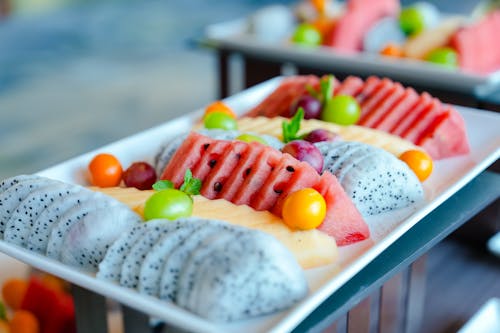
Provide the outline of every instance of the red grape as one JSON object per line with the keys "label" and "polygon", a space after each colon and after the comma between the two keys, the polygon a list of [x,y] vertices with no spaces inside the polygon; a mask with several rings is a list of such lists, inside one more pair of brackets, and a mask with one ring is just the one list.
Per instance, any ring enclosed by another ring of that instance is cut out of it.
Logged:
{"label": "red grape", "polygon": [[325,129],[316,129],[307,134],[304,138],[304,140],[313,143],[325,141],[331,142],[339,139],[339,137],[337,134]]}
{"label": "red grape", "polygon": [[317,99],[309,95],[302,95],[292,106],[290,112],[290,116],[293,117],[297,111],[300,106],[304,109],[304,119],[319,119],[322,109],[321,102]]}
{"label": "red grape", "polygon": [[127,169],[125,171],[123,175],[123,179],[127,187],[134,187],[140,190],[147,190],[151,189],[157,178],[155,169],[149,164],[145,162],[135,162]]}
{"label": "red grape", "polygon": [[302,140],[295,140],[286,144],[282,149],[282,153],[287,153],[291,155],[298,160],[306,162],[310,164],[318,173],[322,172],[324,160],[322,155],[318,148],[313,144],[309,142]]}

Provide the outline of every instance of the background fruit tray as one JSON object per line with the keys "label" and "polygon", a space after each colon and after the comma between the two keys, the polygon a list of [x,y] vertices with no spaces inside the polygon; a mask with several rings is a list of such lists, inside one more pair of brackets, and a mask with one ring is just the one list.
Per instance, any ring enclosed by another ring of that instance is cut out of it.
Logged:
{"label": "background fruit tray", "polygon": [[[121,303],[190,331],[204,332],[241,331],[263,332],[276,331],[290,331],[330,295],[339,288],[419,221],[479,174],[500,157],[500,115],[489,112],[460,107],[456,107],[465,119],[471,147],[470,154],[460,157],[436,161],[434,174],[424,183],[427,201],[407,218],[401,218],[401,211],[369,221],[372,227],[372,238],[354,245],[340,247],[340,260],[334,264],[305,271],[310,289],[308,296],[294,307],[286,311],[252,320],[217,326],[190,313],[176,306],[102,280],[97,280],[93,275],[84,273],[50,259],[4,242],[0,241],[0,251],[34,267],[60,277],[94,292],[114,299]],[[85,172],[88,161],[98,152],[109,152],[119,157],[125,165],[137,160],[145,160],[151,162],[156,150],[163,141],[182,132],[188,131],[202,114],[202,109],[192,113],[85,154],[40,172],[41,175],[75,183],[86,184]],[[227,104],[240,114],[254,106],[278,86],[282,78],[278,77],[237,94],[225,100]]]}
{"label": "background fruit tray", "polygon": [[451,70],[422,61],[406,58],[385,57],[374,53],[362,52],[351,54],[342,54],[329,47],[306,48],[298,46],[286,41],[279,43],[265,43],[247,32],[247,17],[233,20],[210,25],[205,28],[202,44],[218,49],[225,49],[270,60],[275,59],[304,65],[313,64],[315,68],[339,68],[354,75],[363,76],[373,75],[390,77],[394,79],[425,87],[438,88],[470,94],[488,92],[500,85],[500,70],[487,74],[481,74],[456,70]]}

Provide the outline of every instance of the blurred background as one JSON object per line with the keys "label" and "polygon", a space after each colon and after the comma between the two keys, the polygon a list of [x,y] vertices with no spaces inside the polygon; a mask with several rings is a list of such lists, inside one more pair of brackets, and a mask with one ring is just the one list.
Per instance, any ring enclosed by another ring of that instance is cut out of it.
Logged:
{"label": "blurred background", "polygon": [[[211,51],[197,47],[192,40],[201,36],[206,25],[245,16],[266,5],[279,3],[290,4],[297,1],[245,0],[217,0],[213,1],[193,0],[174,1],[160,0],[0,0],[0,178],[22,173],[34,172],[177,116],[203,106],[216,98],[216,60]],[[456,12],[469,12],[477,2],[472,0],[460,1],[434,1],[441,10]]]}

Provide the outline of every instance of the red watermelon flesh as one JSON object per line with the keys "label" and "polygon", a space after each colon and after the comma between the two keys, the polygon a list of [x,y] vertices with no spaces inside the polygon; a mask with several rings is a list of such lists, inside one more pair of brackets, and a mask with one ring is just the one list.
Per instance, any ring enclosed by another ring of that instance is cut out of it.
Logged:
{"label": "red watermelon flesh", "polygon": [[363,119],[358,122],[359,125],[370,127],[375,127],[382,120],[386,113],[390,111],[399,100],[403,97],[404,93],[404,89],[401,84],[397,83],[393,85],[393,86],[386,97],[378,103],[378,105],[368,114]]}
{"label": "red watermelon flesh", "polygon": [[435,119],[441,115],[444,111],[443,106],[440,101],[434,98],[431,106],[419,115],[416,121],[410,128],[407,132],[402,135],[402,137],[412,142],[416,142],[416,141],[425,130],[432,124]]}
{"label": "red watermelon flesh", "polygon": [[319,86],[319,77],[312,75],[308,76],[293,76],[285,78],[274,92],[266,98],[258,105],[247,113],[244,115],[251,117],[263,116],[270,117],[274,117],[282,115],[289,116],[289,110],[299,97],[307,93],[307,85],[317,89]]}
{"label": "red watermelon flesh", "polygon": [[367,97],[360,105],[361,109],[361,114],[360,119],[357,123],[362,125],[363,122],[373,110],[375,110],[379,103],[385,99],[390,93],[394,85],[393,82],[385,78],[379,82],[379,84],[372,94]]}
{"label": "red watermelon flesh", "polygon": [[[198,137],[197,135],[190,135],[172,157],[169,170],[166,168],[163,172],[160,178],[169,180],[173,182],[175,187],[177,188],[184,182],[184,172],[182,175],[175,170],[182,170],[193,169],[199,161],[204,151],[209,148],[211,141],[205,136]],[[180,156],[184,156],[184,158],[173,158],[177,155]]]}
{"label": "red watermelon flesh", "polygon": [[[353,204],[347,195],[342,195],[343,190],[338,182],[332,174],[325,172],[321,177],[320,182],[314,187],[325,199],[327,206],[332,208],[327,209],[327,215],[324,221],[317,229],[335,237],[339,246],[346,245],[367,239],[370,234],[369,228],[363,220],[359,212],[345,209],[343,207],[349,207]],[[331,223],[334,219],[343,223]]]}
{"label": "red watermelon flesh", "polygon": [[[283,193],[287,185],[294,174],[296,170],[291,166],[296,164],[296,159],[288,154],[283,154],[278,164],[267,178],[261,190],[257,192],[257,195],[253,197],[251,204],[256,210],[271,210],[275,205],[278,200],[280,194]],[[283,170],[289,171],[284,173]]]}
{"label": "red watermelon flesh", "polygon": [[[250,173],[252,169],[260,158],[264,155],[265,147],[254,143],[249,143],[247,149],[237,165],[234,168],[228,176],[226,181],[223,185],[222,190],[216,198],[222,198],[231,201],[234,197]],[[223,171],[227,174],[227,168]],[[224,165],[226,163],[220,163]]]}
{"label": "red watermelon flesh", "polygon": [[[311,188],[315,186],[320,180],[320,176],[315,172],[311,172],[310,165],[305,162],[300,162],[293,167],[294,169],[293,176],[289,182],[284,189],[284,193],[292,193],[304,188]],[[278,199],[276,204],[271,211],[272,212],[277,215],[281,215],[282,208],[287,195],[281,195]],[[336,235],[330,234],[331,236],[336,238]]]}
{"label": "red watermelon flesh", "polygon": [[[294,159],[291,155],[282,153],[268,146],[256,142],[248,143],[231,141],[230,145],[236,144],[240,146],[246,143],[247,149],[235,166],[233,162],[226,164],[224,158],[235,158],[232,154],[222,154],[216,164],[225,166],[218,169],[213,167],[201,180],[203,185],[210,178],[213,171],[217,172],[219,179],[228,179],[221,186],[223,190],[218,197],[224,198],[236,204],[246,204],[256,209],[268,206],[260,202],[270,200],[276,202],[269,210],[276,215],[281,216],[281,209],[284,199],[292,192],[307,187],[315,188],[324,192],[327,203],[327,216],[323,222],[323,230],[336,239],[338,245],[345,245],[369,237],[368,228],[360,213],[332,174],[326,172],[320,177],[313,167],[306,163]],[[203,160],[205,156],[198,156],[208,154],[208,149],[203,149],[206,144],[213,145],[220,140],[211,139],[193,131],[174,155],[164,170],[163,175],[184,175],[186,170],[178,167],[185,165],[178,160]],[[286,174],[278,177],[276,169]],[[196,158],[188,157],[191,153],[197,156]],[[365,238],[349,236],[350,235],[359,235]],[[230,190],[229,187],[236,187],[236,190]],[[228,176],[223,178],[224,170]],[[349,238],[345,240],[344,236],[348,234]],[[280,189],[277,194],[274,189]],[[289,173],[293,174],[289,179]],[[340,229],[341,233],[337,233]]]}
{"label": "red watermelon flesh", "polygon": [[471,150],[466,136],[465,123],[463,119],[456,110],[449,108],[432,124],[432,127],[423,135],[418,139],[417,144],[425,149],[432,157],[437,156],[442,158],[451,157],[462,154],[466,154]]}
{"label": "red watermelon flesh", "polygon": [[336,50],[344,52],[354,52],[362,50],[363,40],[365,35],[373,25],[382,17],[390,15],[395,16],[399,10],[399,1],[395,0],[373,0],[369,1],[354,1],[348,3],[347,11],[336,23],[330,34],[325,37],[324,45],[336,48]]}
{"label": "red watermelon flesh", "polygon": [[458,53],[459,63],[460,67],[465,70],[482,74],[486,74],[500,69],[500,48],[498,42],[498,33],[500,30],[500,10],[496,10],[488,15],[480,21],[472,25],[466,26],[461,28],[452,36],[450,44]]}
{"label": "red watermelon flesh", "polygon": [[221,155],[229,148],[229,141],[218,141],[210,144],[208,148],[205,150],[197,164],[191,169],[194,177],[202,179],[205,179],[210,170],[215,167],[220,159]]}
{"label": "red watermelon flesh", "polygon": [[219,158],[225,162],[223,163],[218,163],[215,165],[203,184],[202,183],[201,193],[205,198],[214,199],[220,196],[222,191],[221,184],[225,184],[229,181],[230,173],[228,176],[227,170],[233,170],[246,155],[245,154],[248,148],[248,145],[242,142],[236,141],[231,145],[229,145],[223,154]]}
{"label": "red watermelon flesh", "polygon": [[417,107],[417,103],[419,100],[419,96],[415,90],[411,88],[406,88],[403,97],[399,100],[397,104],[392,107],[384,116],[379,123],[375,125],[377,129],[389,132],[405,119],[411,111]]}
{"label": "red watermelon flesh", "polygon": [[266,148],[263,153],[255,162],[250,172],[233,197],[230,201],[238,205],[245,204],[252,206],[251,204],[252,200],[256,193],[262,190],[264,184],[271,173],[279,164],[282,153],[272,148]]}
{"label": "red watermelon flesh", "polygon": [[342,83],[338,85],[337,86],[335,90],[335,94],[339,95],[343,95],[356,96],[362,89],[364,85],[364,84],[363,80],[358,77],[352,76],[348,76]]}
{"label": "red watermelon flesh", "polygon": [[431,96],[428,93],[424,92],[420,97],[418,102],[415,107],[408,112],[399,119],[399,121],[389,132],[395,135],[402,136],[402,134],[406,132],[411,125],[417,118],[421,112],[428,108],[431,104],[433,100]]}
{"label": "red watermelon flesh", "polygon": [[365,81],[364,86],[360,93],[358,95],[354,96],[359,104],[363,104],[366,99],[370,97],[373,92],[377,87],[381,80],[377,77],[371,76]]}

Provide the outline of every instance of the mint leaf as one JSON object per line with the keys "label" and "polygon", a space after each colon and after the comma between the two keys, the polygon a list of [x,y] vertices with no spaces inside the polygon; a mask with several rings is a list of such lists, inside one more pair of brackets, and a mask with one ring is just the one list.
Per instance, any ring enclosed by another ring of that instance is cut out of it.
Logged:
{"label": "mint leaf", "polygon": [[189,195],[196,195],[200,194],[200,191],[202,184],[201,180],[197,178],[194,178],[190,169],[187,169],[185,173],[184,180],[183,184],[181,185],[180,190],[184,192]]}
{"label": "mint leaf", "polygon": [[152,187],[154,190],[159,191],[167,189],[173,189],[174,187],[174,183],[168,180],[161,180],[156,182],[155,182]]}
{"label": "mint leaf", "polygon": [[320,86],[321,94],[322,99],[321,99],[323,106],[326,106],[333,96],[334,84],[335,77],[333,75],[329,75],[323,77],[320,82]]}
{"label": "mint leaf", "polygon": [[301,122],[304,118],[304,110],[301,106],[295,114],[291,119],[289,122],[285,121],[282,123],[283,139],[284,143],[287,143],[301,138],[300,137],[296,135],[300,129],[300,124]]}
{"label": "mint leaf", "polygon": [[0,320],[7,321],[7,317],[5,305],[0,301]]}

